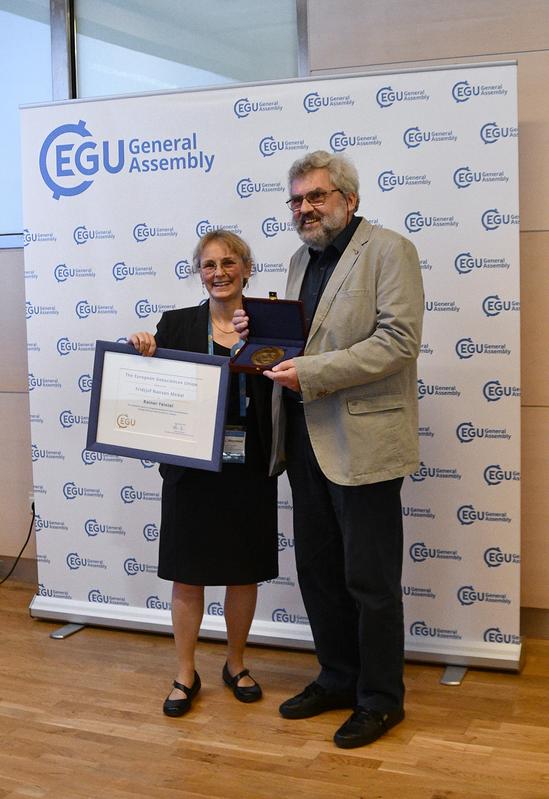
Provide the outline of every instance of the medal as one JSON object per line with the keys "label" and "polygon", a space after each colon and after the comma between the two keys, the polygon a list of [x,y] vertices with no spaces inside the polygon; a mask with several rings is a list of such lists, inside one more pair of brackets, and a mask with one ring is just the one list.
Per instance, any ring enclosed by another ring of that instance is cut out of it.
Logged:
{"label": "medal", "polygon": [[269,346],[265,347],[262,347],[256,350],[251,356],[252,363],[257,366],[266,367],[271,365],[282,358],[284,354],[284,349],[276,346]]}

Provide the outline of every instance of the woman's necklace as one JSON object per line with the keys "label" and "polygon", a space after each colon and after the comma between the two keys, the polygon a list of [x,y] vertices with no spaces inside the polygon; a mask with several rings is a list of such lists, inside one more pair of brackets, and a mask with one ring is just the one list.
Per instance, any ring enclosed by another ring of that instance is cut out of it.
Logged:
{"label": "woman's necklace", "polygon": [[218,330],[226,335],[232,334],[236,332],[235,331],[234,328],[230,330],[226,330],[216,323],[216,322],[212,315],[211,320],[212,318],[212,323]]}

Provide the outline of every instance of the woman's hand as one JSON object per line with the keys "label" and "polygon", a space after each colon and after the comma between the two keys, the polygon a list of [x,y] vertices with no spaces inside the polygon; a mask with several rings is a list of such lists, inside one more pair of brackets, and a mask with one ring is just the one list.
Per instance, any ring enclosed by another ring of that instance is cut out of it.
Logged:
{"label": "woman's hand", "polygon": [[248,336],[249,331],[248,327],[249,323],[249,318],[246,313],[243,309],[237,309],[234,313],[232,321],[234,327],[238,334],[241,339],[245,340]]}
{"label": "woman's hand", "polygon": [[151,333],[145,332],[140,332],[129,335],[128,339],[128,343],[132,344],[139,353],[146,356],[153,356],[156,351],[156,342],[154,337]]}

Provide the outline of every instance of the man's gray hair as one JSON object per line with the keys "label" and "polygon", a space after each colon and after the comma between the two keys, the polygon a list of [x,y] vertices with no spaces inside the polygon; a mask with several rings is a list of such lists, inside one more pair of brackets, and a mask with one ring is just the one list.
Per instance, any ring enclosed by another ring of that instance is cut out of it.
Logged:
{"label": "man's gray hair", "polygon": [[302,177],[313,170],[325,168],[328,172],[334,187],[340,190],[345,196],[351,193],[356,194],[357,198],[356,208],[358,208],[359,200],[359,180],[358,173],[354,165],[344,156],[337,154],[332,154],[322,150],[318,150],[308,154],[292,164],[288,174],[288,184],[291,191],[291,183],[296,179]]}

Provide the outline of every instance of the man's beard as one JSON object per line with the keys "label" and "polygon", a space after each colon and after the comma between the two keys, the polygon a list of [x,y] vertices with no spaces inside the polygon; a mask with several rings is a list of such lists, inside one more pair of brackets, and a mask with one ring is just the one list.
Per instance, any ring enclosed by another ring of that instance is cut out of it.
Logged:
{"label": "man's beard", "polygon": [[[296,230],[302,241],[312,249],[320,251],[324,250],[339,234],[346,227],[348,220],[348,212],[346,208],[341,207],[336,209],[331,214],[319,217],[314,210],[305,215],[301,216],[296,223]],[[306,220],[311,218],[319,221],[319,226],[310,230],[305,223]]]}

